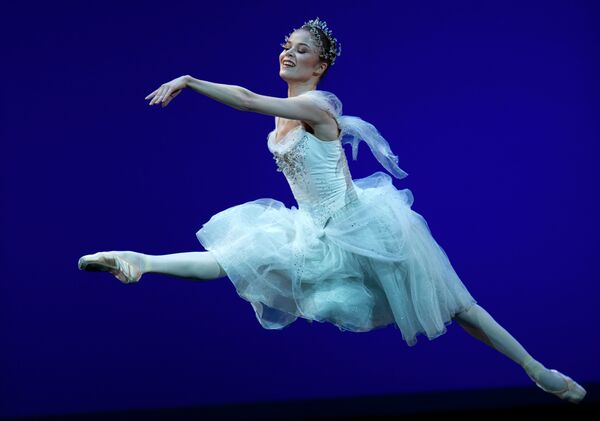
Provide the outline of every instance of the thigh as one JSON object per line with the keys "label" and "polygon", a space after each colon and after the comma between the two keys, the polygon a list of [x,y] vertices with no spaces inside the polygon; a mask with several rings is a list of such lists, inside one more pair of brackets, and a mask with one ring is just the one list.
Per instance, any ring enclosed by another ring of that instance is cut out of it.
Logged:
{"label": "thigh", "polygon": [[200,257],[206,264],[216,266],[214,267],[218,268],[218,273],[217,277],[220,278],[225,277],[228,275],[227,274],[221,265],[218,261],[215,255],[210,251],[203,251],[205,252],[200,252]]}

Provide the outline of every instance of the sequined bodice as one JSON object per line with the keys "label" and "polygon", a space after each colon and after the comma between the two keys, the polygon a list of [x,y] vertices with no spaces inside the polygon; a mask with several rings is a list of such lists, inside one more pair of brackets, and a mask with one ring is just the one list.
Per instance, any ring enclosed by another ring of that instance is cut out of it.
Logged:
{"label": "sequined bodice", "polygon": [[339,211],[344,207],[354,202],[357,198],[344,151],[340,140],[326,141],[320,139],[305,130],[303,126],[298,126],[287,133],[280,141],[276,141],[276,130],[271,131],[268,136],[268,147],[278,167],[278,171],[283,172],[289,184],[300,209],[309,213],[317,225],[324,228],[330,216]]}

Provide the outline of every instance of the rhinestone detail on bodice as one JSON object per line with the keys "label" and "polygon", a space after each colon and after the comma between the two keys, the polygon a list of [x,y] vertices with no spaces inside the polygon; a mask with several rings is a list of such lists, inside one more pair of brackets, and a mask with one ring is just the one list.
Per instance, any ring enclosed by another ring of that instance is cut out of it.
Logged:
{"label": "rhinestone detail on bodice", "polygon": [[298,208],[309,213],[318,226],[324,227],[331,216],[357,200],[357,195],[352,180],[345,154],[340,140],[325,141],[318,138],[305,130],[303,126],[299,126],[289,131],[280,141],[275,141],[276,129],[269,133],[268,140],[268,146],[276,163],[278,171],[283,172],[298,204]]}

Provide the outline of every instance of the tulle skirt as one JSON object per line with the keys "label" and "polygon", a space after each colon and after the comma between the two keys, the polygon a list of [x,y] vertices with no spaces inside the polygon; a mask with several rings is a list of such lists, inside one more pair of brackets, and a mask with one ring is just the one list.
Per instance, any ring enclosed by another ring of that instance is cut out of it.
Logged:
{"label": "tulle skirt", "polygon": [[412,209],[413,195],[409,189],[397,190],[389,175],[381,171],[353,181],[359,199],[335,213],[323,228],[316,225],[310,215],[294,206],[288,208],[279,200],[263,198],[231,207],[212,216],[196,234],[203,247],[212,253],[224,269],[240,297],[250,303],[259,322],[265,329],[281,329],[300,318],[331,323],[343,331],[364,332],[390,325],[396,326],[409,346],[416,345],[418,333],[431,340],[445,333],[455,314],[468,309],[476,302],[454,270],[444,250],[434,239],[424,218]]}

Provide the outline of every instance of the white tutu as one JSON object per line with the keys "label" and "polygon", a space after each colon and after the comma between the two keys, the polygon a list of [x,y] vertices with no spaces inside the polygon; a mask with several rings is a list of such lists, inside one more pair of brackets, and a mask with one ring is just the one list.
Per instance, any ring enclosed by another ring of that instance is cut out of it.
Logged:
{"label": "white tutu", "polygon": [[367,178],[353,180],[359,199],[333,216],[324,229],[315,225],[309,214],[295,207],[288,208],[280,201],[264,198],[234,206],[214,215],[197,233],[197,237],[206,250],[213,252],[242,298],[250,302],[261,325],[268,329],[281,329],[299,318],[333,323],[342,330],[363,332],[393,324],[399,328],[405,341],[412,346],[417,342],[416,335],[422,333],[433,339],[443,334],[453,315],[470,307],[475,301],[454,271],[443,249],[432,237],[425,219],[411,208],[413,196],[409,189],[397,190],[386,173],[377,172]]}
{"label": "white tutu", "polygon": [[300,318],[332,323],[344,331],[364,332],[392,324],[398,328],[409,347],[416,344],[419,332],[433,339],[444,333],[453,316],[476,303],[452,267],[444,250],[434,239],[424,218],[412,209],[413,195],[409,189],[397,190],[388,174],[378,171],[368,177],[352,180],[343,147],[347,142],[352,145],[353,159],[357,157],[359,141],[364,140],[380,163],[398,179],[408,175],[396,165],[398,160],[374,126],[357,117],[341,115],[341,103],[335,95],[325,91],[310,91],[300,95],[330,113],[342,129],[340,139],[329,141],[320,140],[300,126],[276,142],[276,128],[268,135],[268,147],[289,183],[299,206],[288,208],[280,201],[270,198],[262,198],[225,209],[211,217],[196,234],[201,244],[215,256],[242,298],[250,302],[261,325],[267,329],[280,329]]}

